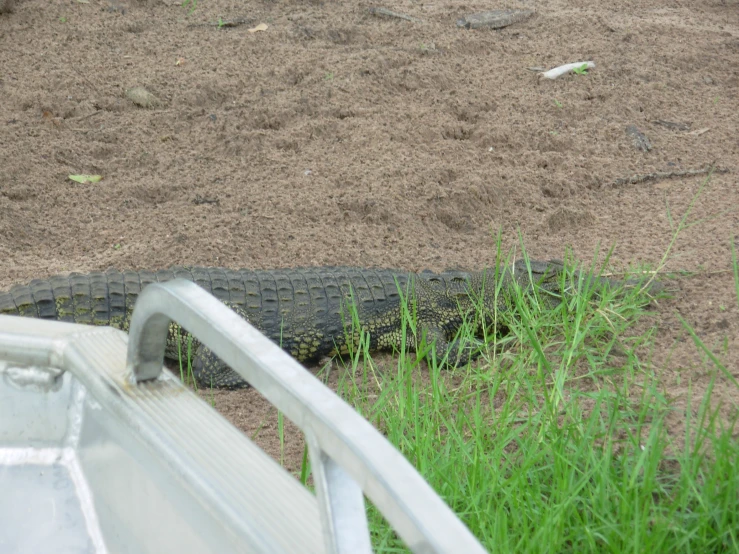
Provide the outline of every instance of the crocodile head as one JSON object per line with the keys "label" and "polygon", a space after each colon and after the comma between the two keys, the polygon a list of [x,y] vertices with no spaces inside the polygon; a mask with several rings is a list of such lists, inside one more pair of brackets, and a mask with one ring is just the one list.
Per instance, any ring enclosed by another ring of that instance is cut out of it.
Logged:
{"label": "crocodile head", "polygon": [[490,267],[478,272],[471,273],[469,277],[467,294],[459,297],[459,303],[463,308],[472,309],[482,307],[486,320],[493,321],[497,319],[496,312],[508,310],[513,304],[513,297],[516,285],[525,293],[533,291],[536,287],[542,300],[546,301],[553,306],[559,303],[561,299],[560,280],[561,273],[564,269],[562,262],[555,260],[546,262],[517,260],[511,266],[498,268]]}

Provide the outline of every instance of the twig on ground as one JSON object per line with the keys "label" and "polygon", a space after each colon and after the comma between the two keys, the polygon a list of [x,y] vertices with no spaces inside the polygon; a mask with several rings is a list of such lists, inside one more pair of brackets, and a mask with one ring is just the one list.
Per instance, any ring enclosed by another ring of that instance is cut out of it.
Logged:
{"label": "twig on ground", "polygon": [[724,168],[715,168],[712,164],[700,169],[691,169],[666,172],[656,172],[644,174],[639,174],[624,178],[620,178],[610,183],[602,184],[601,187],[608,186],[615,187],[630,184],[638,184],[650,181],[680,177],[700,175],[705,175],[712,171],[721,174],[728,173],[730,169]]}
{"label": "twig on ground", "polygon": [[229,20],[221,20],[214,22],[199,23],[189,24],[186,28],[206,27],[211,26],[222,28],[220,27],[236,27],[242,25],[249,25],[253,24],[257,20],[249,18],[236,18]]}
{"label": "twig on ground", "polygon": [[102,113],[104,111],[102,110],[97,110],[97,111],[75,118],[73,118],[77,121],[82,121],[89,118],[96,116]]}
{"label": "twig on ground", "polygon": [[96,86],[81,72],[77,69],[71,61],[68,61],[69,65],[74,72],[87,83],[98,96],[102,96],[102,95]]}

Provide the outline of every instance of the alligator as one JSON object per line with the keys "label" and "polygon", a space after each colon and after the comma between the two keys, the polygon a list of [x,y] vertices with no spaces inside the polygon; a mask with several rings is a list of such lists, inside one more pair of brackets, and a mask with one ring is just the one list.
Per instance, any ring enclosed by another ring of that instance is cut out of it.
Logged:
{"label": "alligator", "polygon": [[[416,336],[426,338],[426,344],[433,345],[437,358],[451,365],[465,363],[477,354],[470,345],[461,346],[455,337],[464,322],[472,322],[481,304],[489,321],[498,321],[496,310],[506,310],[511,304],[510,293],[515,282],[524,290],[539,289],[546,301],[555,304],[561,300],[564,265],[558,260],[542,261],[518,260],[511,265],[477,271],[411,272],[394,269],[371,269],[351,267],[321,267],[255,271],[208,267],[176,267],[155,271],[119,271],[111,269],[104,272],[78,273],[33,280],[26,285],[15,285],[6,292],[0,292],[0,314],[14,315],[113,327],[127,332],[132,311],[141,290],[149,284],[179,278],[192,281],[226,304],[300,362],[314,362],[324,357],[347,353],[357,348],[363,331],[368,337],[370,351],[398,349],[401,345],[404,306],[412,306],[417,322],[416,333],[406,333],[406,347],[413,351],[417,345]],[[241,388],[249,385],[242,378],[184,330],[172,324],[167,343],[166,358],[179,360],[182,345],[191,345],[193,375],[198,385],[222,388]],[[639,280],[617,281],[596,276],[596,284],[614,287],[641,285]],[[658,284],[654,281],[649,287],[654,293]]]}

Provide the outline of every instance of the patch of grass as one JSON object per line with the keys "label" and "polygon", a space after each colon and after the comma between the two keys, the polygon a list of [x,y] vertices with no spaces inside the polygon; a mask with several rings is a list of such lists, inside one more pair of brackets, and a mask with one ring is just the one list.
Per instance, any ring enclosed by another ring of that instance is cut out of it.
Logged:
{"label": "patch of grass", "polygon": [[[490,332],[480,361],[452,371],[445,370],[428,347],[421,355],[399,352],[395,369],[382,372],[364,347],[349,355],[340,378],[339,393],[386,435],[411,462],[491,552],[615,552],[628,551],[739,552],[739,445],[734,438],[736,421],[722,422],[711,400],[714,385],[735,386],[733,378],[688,327],[688,331],[717,367],[706,395],[685,409],[685,432],[678,436],[667,431],[666,418],[675,410],[662,392],[649,357],[652,337],[642,289],[617,287],[600,291],[587,271],[578,274],[571,265],[560,283],[563,290],[578,290],[553,310],[539,293],[530,294],[516,286],[509,297],[515,309],[498,311],[495,323],[509,331],[506,335]],[[408,551],[376,510],[370,505],[371,531],[377,552],[403,552]],[[417,329],[411,302],[405,312],[405,337]],[[471,324],[462,331],[462,339],[474,343]],[[634,337],[629,331],[639,322],[643,331]]]}
{"label": "patch of grass", "polygon": [[197,390],[198,384],[195,378],[192,367],[193,353],[193,337],[187,333],[184,345],[182,342],[182,334],[176,334],[178,358],[178,364],[181,381]]}
{"label": "patch of grass", "polygon": [[[713,348],[706,345],[685,320],[682,325],[709,364],[710,384],[701,398],[688,397],[687,406],[676,407],[664,393],[651,358],[654,330],[649,321],[647,286],[604,285],[594,267],[579,269],[568,259],[558,287],[569,293],[554,307],[545,291],[527,291],[518,286],[502,291],[497,275],[491,275],[496,299],[506,298],[490,313],[481,306],[457,335],[460,342],[482,351],[478,361],[448,370],[418,326],[413,290],[398,289],[403,298],[401,342],[391,367],[376,362],[369,351],[369,339],[353,309],[344,321],[347,334],[358,339],[344,360],[336,391],[388,438],[406,457],[491,552],[739,552],[739,449],[736,405],[727,421],[713,397],[715,387],[739,387],[736,379]],[[376,552],[395,553],[408,551],[376,509],[369,504],[370,528]],[[657,269],[661,273],[679,232],[695,224],[688,217],[705,182],[680,220],[669,218],[675,235]],[[309,455],[305,448],[298,479],[311,488]],[[739,306],[739,261],[732,241],[732,267]],[[280,414],[277,433],[284,453],[284,429]],[[683,428],[667,427],[669,418],[683,420]],[[496,258],[500,265],[511,261],[502,259],[499,236]],[[411,340],[418,344],[417,352],[405,351]],[[481,334],[474,332],[482,321],[489,324]]]}
{"label": "patch of grass", "polygon": [[190,16],[196,10],[197,6],[197,1],[199,0],[184,0],[181,4],[182,7],[188,10],[188,11],[187,15]]}

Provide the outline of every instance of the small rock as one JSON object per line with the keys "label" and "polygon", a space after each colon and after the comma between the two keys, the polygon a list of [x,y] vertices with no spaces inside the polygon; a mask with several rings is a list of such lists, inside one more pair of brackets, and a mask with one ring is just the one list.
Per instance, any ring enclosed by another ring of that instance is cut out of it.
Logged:
{"label": "small rock", "polygon": [[136,105],[143,108],[151,108],[159,106],[161,103],[158,98],[148,91],[143,87],[134,87],[130,89],[127,89],[125,93],[126,97]]}
{"label": "small rock", "polygon": [[647,152],[651,150],[652,148],[651,142],[649,140],[637,127],[633,125],[629,125],[626,129],[627,135],[631,136],[635,148],[642,151]]}
{"label": "small rock", "polygon": [[469,29],[477,29],[481,28],[500,29],[529,18],[534,14],[533,10],[502,9],[504,10],[496,10],[471,14],[459,19],[456,23],[458,27]]}

